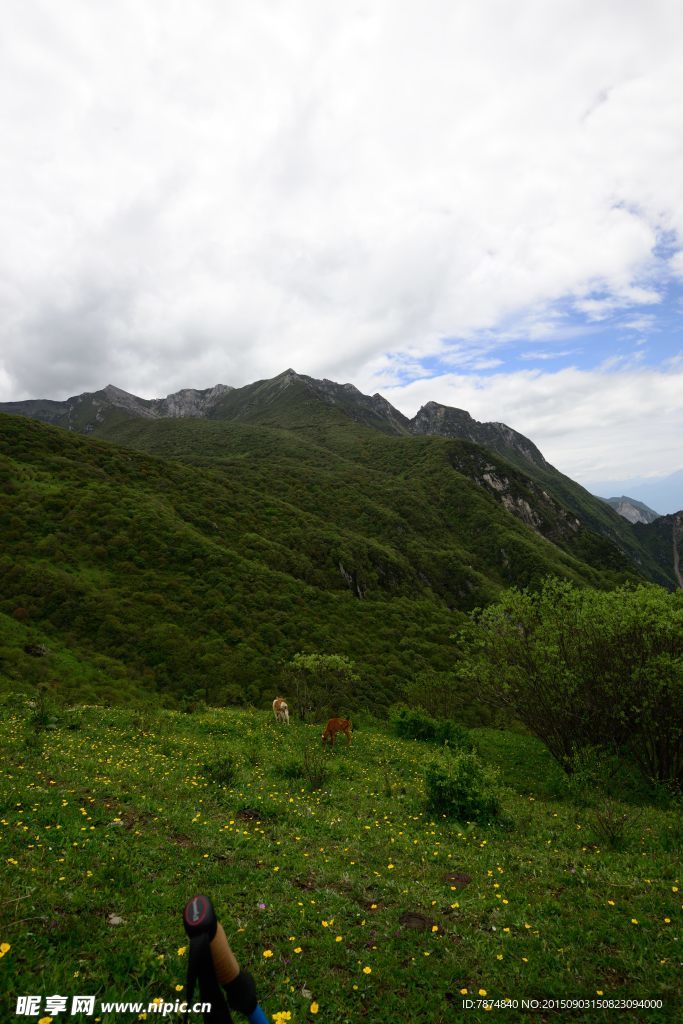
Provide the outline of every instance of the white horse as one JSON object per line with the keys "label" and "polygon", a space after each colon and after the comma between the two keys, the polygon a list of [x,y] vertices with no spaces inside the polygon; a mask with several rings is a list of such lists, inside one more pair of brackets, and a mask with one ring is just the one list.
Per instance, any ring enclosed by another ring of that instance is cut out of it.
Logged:
{"label": "white horse", "polygon": [[273,711],[277,722],[289,724],[289,712],[287,702],[282,698],[278,697],[273,702]]}

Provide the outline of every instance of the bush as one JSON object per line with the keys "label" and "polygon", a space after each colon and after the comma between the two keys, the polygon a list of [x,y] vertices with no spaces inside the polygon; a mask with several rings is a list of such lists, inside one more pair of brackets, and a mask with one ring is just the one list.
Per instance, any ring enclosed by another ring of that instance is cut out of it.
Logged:
{"label": "bush", "polygon": [[464,821],[487,821],[498,816],[500,809],[499,801],[495,788],[495,774],[485,767],[474,752],[459,751],[451,758],[430,762],[425,770],[427,805],[428,810]]}
{"label": "bush", "polygon": [[231,786],[235,781],[239,772],[239,765],[235,758],[230,754],[226,754],[217,757],[203,765],[203,769],[208,778],[217,785],[222,786]]}
{"label": "bush", "polygon": [[472,750],[473,746],[469,733],[456,723],[447,719],[434,719],[420,711],[401,707],[392,712],[391,723],[394,732],[399,738],[446,744],[454,750]]}
{"label": "bush", "polygon": [[42,683],[37,686],[36,698],[32,705],[33,710],[29,720],[32,727],[37,733],[45,730],[52,730],[57,728],[58,722],[55,705],[51,693],[47,684]]}
{"label": "bush", "polygon": [[313,790],[321,789],[329,774],[329,770],[326,758],[321,750],[317,748],[311,749],[305,749],[302,761],[302,774],[308,785]]}
{"label": "bush", "polygon": [[588,815],[588,823],[592,828],[600,842],[606,845],[611,849],[619,849],[624,847],[632,836],[636,827],[642,816],[642,808],[634,810],[606,796],[597,801]]}
{"label": "bush", "polygon": [[329,775],[328,761],[320,748],[306,748],[301,759],[292,759],[281,764],[277,770],[279,775],[291,782],[304,780],[312,791],[322,788]]}
{"label": "bush", "polygon": [[573,771],[576,748],[601,748],[620,755],[624,761],[635,763],[646,778],[683,788],[683,591],[669,592],[656,584],[622,588],[607,592],[575,587],[566,581],[547,579],[539,591],[506,591],[497,603],[474,615],[469,629],[461,634],[459,674],[477,689],[481,700],[516,716],[531,732],[542,740],[565,771]]}
{"label": "bush", "polygon": [[304,773],[303,762],[295,760],[291,760],[280,765],[278,772],[282,777],[290,781],[294,781],[304,777]]}

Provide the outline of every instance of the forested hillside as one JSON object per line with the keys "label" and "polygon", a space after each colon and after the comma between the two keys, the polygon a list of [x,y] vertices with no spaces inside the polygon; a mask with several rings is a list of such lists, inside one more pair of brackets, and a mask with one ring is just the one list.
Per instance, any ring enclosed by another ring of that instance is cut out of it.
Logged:
{"label": "forested hillside", "polygon": [[[43,680],[57,685],[66,696],[127,701],[157,693],[172,706],[201,694],[212,703],[254,701],[278,688],[280,668],[299,651],[342,654],[354,660],[361,677],[355,701],[380,709],[396,699],[405,683],[423,670],[448,671],[454,663],[450,637],[468,610],[493,599],[505,585],[534,583],[550,572],[600,587],[637,577],[614,546],[576,524],[552,502],[538,504],[521,473],[472,444],[435,438],[391,437],[334,415],[322,421],[318,407],[298,414],[317,418],[315,435],[245,424],[196,420],[132,421],[119,427],[122,442],[155,450],[155,456],[19,418],[0,416],[1,509],[0,610],[3,614],[2,671],[5,686]],[[484,459],[491,485],[460,472],[464,463]]]}
{"label": "forested hillside", "polygon": [[[31,417],[78,433],[107,438],[152,452],[185,459],[213,458],[242,448],[242,435],[193,428],[185,432],[161,425],[198,420],[274,428],[294,434],[303,444],[291,438],[286,448],[308,461],[305,441],[312,441],[319,451],[331,451],[355,462],[368,448],[374,453],[379,445],[377,434],[392,438],[439,437],[476,445],[476,455],[461,457],[457,449],[451,463],[539,533],[566,548],[573,518],[589,532],[581,531],[578,545],[570,543],[570,551],[593,564],[601,564],[613,545],[641,576],[671,588],[678,584],[669,556],[662,558],[660,546],[634,532],[632,525],[606,503],[549,464],[533,442],[502,422],[477,422],[466,411],[428,402],[410,420],[379,394],[367,396],[352,385],[313,378],[288,369],[276,376],[237,388],[220,385],[200,391],[186,388],[162,399],[143,399],[111,385],[99,391],[75,396],[62,401],[36,400],[0,404],[0,413]],[[584,548],[591,533],[609,542],[595,547],[595,539],[590,537],[590,551]],[[408,445],[392,452],[418,450]],[[501,474],[496,468],[502,458],[505,466]],[[514,481],[509,478],[511,466],[516,470]],[[369,460],[375,469],[378,458]]]}

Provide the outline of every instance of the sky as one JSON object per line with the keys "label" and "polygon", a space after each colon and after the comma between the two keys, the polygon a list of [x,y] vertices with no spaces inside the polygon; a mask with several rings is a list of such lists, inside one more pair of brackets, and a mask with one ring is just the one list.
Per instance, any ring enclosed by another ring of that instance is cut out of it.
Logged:
{"label": "sky", "polygon": [[6,30],[0,40],[0,401],[73,395],[112,384],[145,397],[158,397],[184,387],[240,386],[288,368],[382,393],[408,416],[429,399],[466,409],[478,419],[506,422],[533,439],[553,464],[597,492],[611,481],[656,480],[683,470],[683,4],[678,0],[348,0],[196,0],[192,5],[176,0],[68,0],[4,0]]}

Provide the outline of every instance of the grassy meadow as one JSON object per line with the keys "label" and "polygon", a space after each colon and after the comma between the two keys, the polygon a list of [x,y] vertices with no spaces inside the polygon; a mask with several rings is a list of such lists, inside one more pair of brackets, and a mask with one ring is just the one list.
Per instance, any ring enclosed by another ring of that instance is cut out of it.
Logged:
{"label": "grassy meadow", "polygon": [[[429,744],[393,738],[384,724],[359,717],[352,743],[321,753],[319,725],[276,726],[268,710],[210,710],[193,713],[77,706],[42,715],[22,700],[6,701],[1,710],[0,833],[3,873],[0,907],[2,1020],[14,1020],[17,995],[96,994],[98,999],[171,1001],[181,997],[188,957],[180,913],[187,899],[201,891],[212,898],[239,960],[255,974],[261,1003],[271,1019],[305,1022],[411,1021],[438,1024],[459,1019],[520,1021],[593,1020],[674,1021],[681,1008],[681,818],[673,804],[646,792],[619,793],[602,808],[581,805],[541,743],[522,734],[478,728],[471,733],[483,761],[497,769],[503,815],[497,824],[472,824],[430,815],[424,807],[424,766],[436,753]],[[663,1009],[548,1011],[492,1008],[463,1011],[462,999],[585,998],[663,999]],[[55,1021],[97,1019],[62,1014]],[[614,842],[606,834],[618,820]]]}

